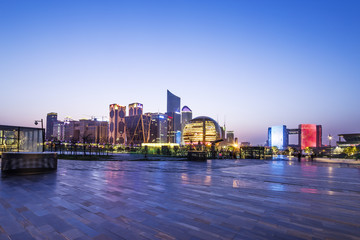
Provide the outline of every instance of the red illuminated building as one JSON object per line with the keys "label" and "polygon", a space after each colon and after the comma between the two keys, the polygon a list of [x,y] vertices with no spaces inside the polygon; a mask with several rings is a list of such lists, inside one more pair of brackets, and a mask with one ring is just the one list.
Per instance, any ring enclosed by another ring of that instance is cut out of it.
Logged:
{"label": "red illuminated building", "polygon": [[300,124],[299,127],[300,132],[299,137],[299,143],[301,150],[305,149],[306,147],[317,148],[322,146],[322,127],[321,125],[311,124]]}

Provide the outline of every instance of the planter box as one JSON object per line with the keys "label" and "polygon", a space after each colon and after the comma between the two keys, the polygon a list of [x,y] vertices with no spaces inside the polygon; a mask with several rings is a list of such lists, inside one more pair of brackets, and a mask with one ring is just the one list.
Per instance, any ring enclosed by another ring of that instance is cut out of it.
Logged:
{"label": "planter box", "polygon": [[53,171],[57,169],[57,153],[46,153],[48,152],[40,153],[31,153],[27,152],[21,153],[8,152],[2,154],[1,167],[1,171],[5,173],[31,174],[44,172]]}

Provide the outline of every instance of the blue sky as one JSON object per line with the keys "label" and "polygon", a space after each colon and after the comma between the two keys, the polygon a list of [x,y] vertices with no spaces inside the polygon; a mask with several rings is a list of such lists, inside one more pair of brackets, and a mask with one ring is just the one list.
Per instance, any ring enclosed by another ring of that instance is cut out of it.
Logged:
{"label": "blue sky", "polygon": [[281,1],[127,1],[24,1],[0,0],[0,75],[1,87],[0,124],[10,125],[33,126],[33,120],[46,117],[46,112],[58,112],[60,120],[69,115],[75,119],[108,116],[108,104],[115,103],[126,105],[133,102],[143,102],[145,112],[166,112],[166,89],[180,96],[182,105],[188,105],[193,111],[194,116],[207,115],[223,124],[226,118],[227,130],[233,130],[240,141],[249,141],[254,144],[263,144],[267,137],[267,127],[284,124],[293,129],[300,123],[323,124],[323,139],[329,134],[360,132],[360,113],[357,108],[359,102],[360,72],[360,1],[303,0]]}

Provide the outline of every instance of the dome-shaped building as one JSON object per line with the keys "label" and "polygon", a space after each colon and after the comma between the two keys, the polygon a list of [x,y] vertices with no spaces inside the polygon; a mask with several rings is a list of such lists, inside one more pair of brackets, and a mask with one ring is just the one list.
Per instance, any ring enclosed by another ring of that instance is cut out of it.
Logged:
{"label": "dome-shaped building", "polygon": [[197,143],[204,144],[202,143],[208,144],[216,140],[221,139],[221,130],[219,125],[216,121],[209,117],[204,116],[200,116],[193,119],[186,123],[183,130],[183,140],[185,144],[199,144]]}

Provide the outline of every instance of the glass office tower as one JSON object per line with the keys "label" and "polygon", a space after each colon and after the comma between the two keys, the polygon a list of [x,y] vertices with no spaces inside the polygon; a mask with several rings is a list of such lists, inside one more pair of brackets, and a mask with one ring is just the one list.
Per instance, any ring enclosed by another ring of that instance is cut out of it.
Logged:
{"label": "glass office tower", "polygon": [[192,111],[188,106],[184,106],[182,109],[181,114],[181,121],[182,129],[183,129],[186,123],[192,119]]}
{"label": "glass office tower", "polygon": [[172,93],[168,90],[167,91],[167,110],[166,114],[171,118],[172,118],[172,123],[171,121],[172,126],[169,129],[169,137],[170,143],[179,143],[180,145],[180,140],[182,140],[178,137],[181,136],[181,125],[180,104],[180,97],[177,96]]}
{"label": "glass office tower", "polygon": [[51,140],[53,136],[53,131],[54,123],[58,122],[57,121],[57,113],[53,112],[47,114],[46,129],[46,134],[45,139],[47,140]]}

